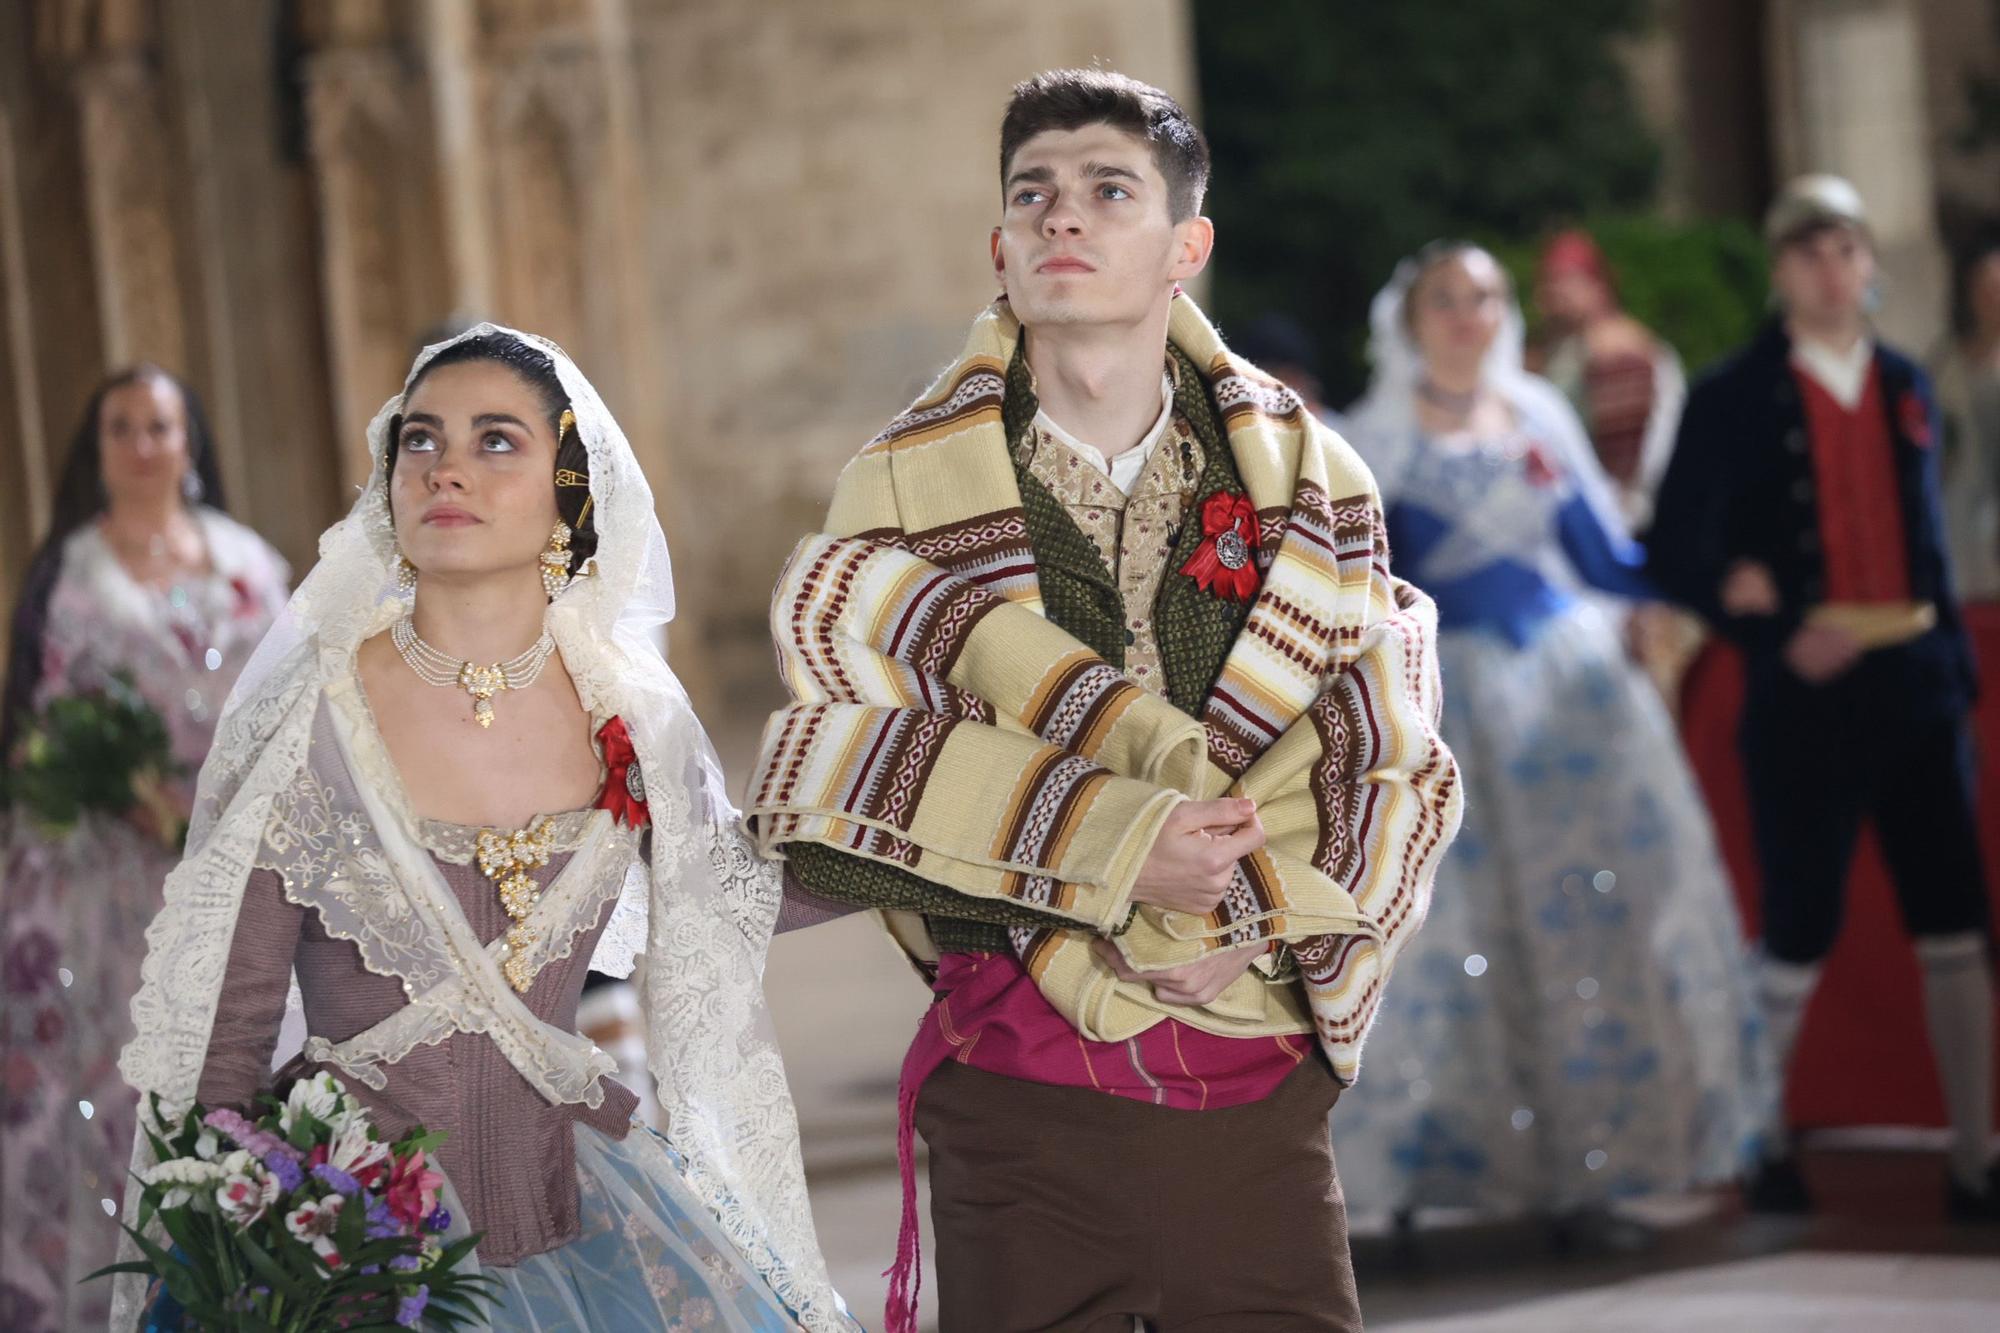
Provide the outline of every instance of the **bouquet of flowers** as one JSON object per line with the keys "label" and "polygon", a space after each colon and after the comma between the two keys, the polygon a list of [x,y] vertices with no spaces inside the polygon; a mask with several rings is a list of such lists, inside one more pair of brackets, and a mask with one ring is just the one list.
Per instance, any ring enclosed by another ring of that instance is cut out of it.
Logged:
{"label": "bouquet of flowers", "polygon": [[167,785],[174,766],[166,723],[126,677],[116,676],[100,687],[50,698],[30,720],[10,757],[9,794],[45,827],[58,835],[71,829],[84,810],[99,810],[121,817],[135,817],[174,849],[184,838],[185,817],[168,795]]}
{"label": "bouquet of flowers", "polygon": [[[443,1176],[426,1166],[426,1154],[442,1137],[419,1129],[393,1144],[383,1143],[365,1111],[329,1074],[321,1073],[295,1082],[284,1099],[262,1098],[266,1113],[254,1122],[229,1108],[205,1112],[198,1104],[176,1122],[165,1116],[155,1094],[146,1131],[157,1161],[136,1178],[141,1191],[136,1227],[126,1228],[146,1258],[101,1269],[94,1277],[129,1271],[157,1279],[187,1328],[266,1333],[329,1329],[457,1328],[477,1321],[494,1279],[457,1270],[479,1238],[442,1239],[452,1219],[437,1199]],[[146,1235],[155,1221],[173,1244],[169,1250]]]}

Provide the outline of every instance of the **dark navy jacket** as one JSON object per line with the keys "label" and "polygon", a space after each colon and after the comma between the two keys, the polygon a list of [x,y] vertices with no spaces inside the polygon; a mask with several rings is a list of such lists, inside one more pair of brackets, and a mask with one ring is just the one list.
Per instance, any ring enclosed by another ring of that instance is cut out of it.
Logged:
{"label": "dark navy jacket", "polygon": [[[1781,652],[1807,611],[1825,599],[1816,482],[1804,405],[1790,362],[1790,340],[1781,322],[1773,321],[1747,347],[1703,374],[1689,392],[1673,457],[1658,496],[1648,540],[1648,572],[1668,595],[1695,610],[1746,652],[1751,706],[1806,702],[1816,691],[1785,668]],[[1939,415],[1928,378],[1910,358],[1877,343],[1876,366],[1894,447],[1913,599],[1936,605],[1937,626],[1907,645],[1871,653],[1856,672],[1866,678],[1871,704],[1900,717],[1964,713],[1976,694],[1976,675],[1947,568],[1939,495]],[[1719,592],[1726,573],[1738,560],[1757,561],[1770,569],[1780,592],[1781,612],[1767,617],[1729,617],[1720,609]]]}

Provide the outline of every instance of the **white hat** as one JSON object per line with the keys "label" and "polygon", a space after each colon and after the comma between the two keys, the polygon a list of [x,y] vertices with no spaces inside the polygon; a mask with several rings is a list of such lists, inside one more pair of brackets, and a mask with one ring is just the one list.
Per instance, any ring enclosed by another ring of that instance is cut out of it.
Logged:
{"label": "white hat", "polygon": [[1764,221],[1764,235],[1768,244],[1776,249],[1805,231],[1828,225],[1848,226],[1867,234],[1868,225],[1864,203],[1854,185],[1840,176],[1822,173],[1801,175],[1788,182],[1771,204]]}

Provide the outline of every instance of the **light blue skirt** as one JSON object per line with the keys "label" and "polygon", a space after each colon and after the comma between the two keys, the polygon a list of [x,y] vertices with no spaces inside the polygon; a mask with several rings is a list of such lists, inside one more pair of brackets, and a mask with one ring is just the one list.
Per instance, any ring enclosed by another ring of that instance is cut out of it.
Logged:
{"label": "light blue skirt", "polygon": [[[490,1327],[500,1333],[602,1333],[609,1330],[714,1330],[718,1333],[790,1333],[800,1327],[793,1315],[726,1237],[717,1221],[684,1181],[682,1160],[659,1134],[636,1124],[623,1140],[614,1141],[583,1125],[575,1129],[581,1232],[575,1241],[508,1266],[487,1269],[500,1283],[490,1314]],[[441,1194],[454,1219],[448,1239],[465,1234],[464,1214],[447,1182]]]}
{"label": "light blue skirt", "polygon": [[1594,606],[1579,605],[1551,620],[1525,649],[1483,632],[1448,631],[1440,636],[1445,739],[1459,759],[1466,797],[1463,831],[1439,870],[1429,918],[1407,947],[1387,987],[1360,1076],[1332,1114],[1333,1140],[1350,1217],[1366,1223],[1403,1210],[1444,1208],[1496,1215],[1575,1209],[1725,1180],[1741,1169],[1754,1148],[1770,1074],[1741,930],[1705,807],[1662,701],[1627,659],[1614,628]]}

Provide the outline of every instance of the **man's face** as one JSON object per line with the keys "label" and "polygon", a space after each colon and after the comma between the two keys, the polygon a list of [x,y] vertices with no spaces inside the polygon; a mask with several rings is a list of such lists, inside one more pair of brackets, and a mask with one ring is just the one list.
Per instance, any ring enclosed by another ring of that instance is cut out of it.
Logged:
{"label": "man's face", "polygon": [[1195,276],[1205,266],[1212,243],[1212,228],[1206,218],[1194,217],[1177,224],[1171,220],[1165,181],[1146,142],[1105,123],[1070,130],[1048,130],[1023,142],[1008,167],[1002,219],[990,241],[996,276],[1024,326],[1136,324],[1165,306],[1176,283]]}
{"label": "man's face", "polygon": [[1546,319],[1557,328],[1567,331],[1581,328],[1601,315],[1611,304],[1605,285],[1594,275],[1575,268],[1568,268],[1542,274],[1536,288],[1537,303]]}
{"label": "man's face", "polygon": [[1786,312],[1813,323],[1837,322],[1862,313],[1875,273],[1874,255],[1866,239],[1857,229],[1842,225],[1820,228],[1782,246],[1773,263],[1773,285]]}

